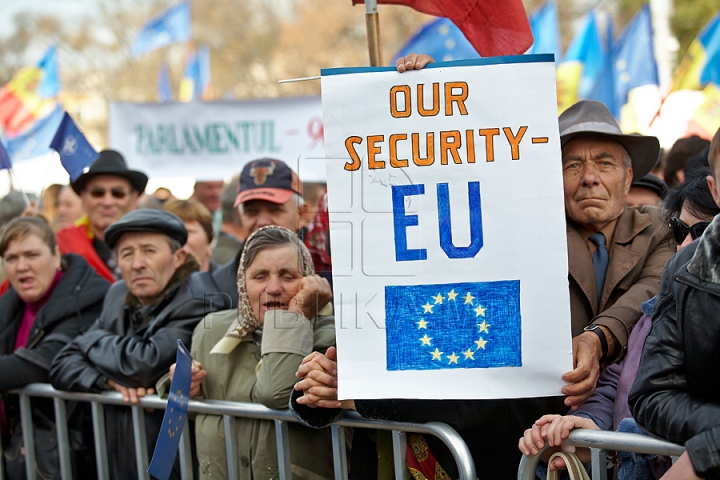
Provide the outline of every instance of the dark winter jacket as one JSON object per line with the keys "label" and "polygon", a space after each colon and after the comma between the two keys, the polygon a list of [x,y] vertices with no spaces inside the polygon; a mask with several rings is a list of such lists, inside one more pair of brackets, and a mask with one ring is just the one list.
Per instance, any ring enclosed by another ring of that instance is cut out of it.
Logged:
{"label": "dark winter jacket", "polygon": [[62,278],[52,292],[47,302],[38,312],[28,338],[26,347],[13,351],[17,334],[26,306],[15,291],[11,288],[0,298],[0,393],[35,382],[48,382],[50,366],[55,355],[78,335],[89,328],[99,315],[102,307],[104,297],[110,286],[109,282],[98,275],[80,255],[68,254],[61,258],[66,267]]}
{"label": "dark winter jacket", "polygon": [[701,238],[682,250],[669,261],[663,275],[660,291],[653,314],[653,326],[645,344],[636,381],[632,389],[629,400],[633,415],[642,429],[649,433],[686,446],[692,464],[699,477],[720,479],[720,383],[716,377],[720,358],[720,217],[716,217]]}
{"label": "dark winter jacket", "polygon": [[[129,293],[124,281],[119,281],[110,288],[100,318],[85,334],[77,338],[59,353],[53,364],[50,377],[54,387],[63,390],[86,392],[98,392],[108,389],[107,379],[128,387],[154,387],[157,380],[167,372],[171,364],[175,362],[178,338],[190,349],[193,329],[204,315],[213,310],[211,305],[206,306],[205,291],[211,291],[213,287],[204,283],[199,275],[191,273],[199,267],[195,259],[188,255],[188,261],[176,271],[165,290],[150,305],[141,306],[133,295]],[[125,479],[137,478],[131,409],[124,407],[105,406],[105,416],[109,465],[112,478]],[[145,413],[145,421],[148,455],[152,455],[164,412],[159,410]]]}

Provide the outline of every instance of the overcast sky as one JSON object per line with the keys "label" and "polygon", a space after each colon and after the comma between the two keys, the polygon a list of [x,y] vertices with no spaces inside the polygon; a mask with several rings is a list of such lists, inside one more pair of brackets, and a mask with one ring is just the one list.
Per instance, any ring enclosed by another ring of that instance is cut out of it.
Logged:
{"label": "overcast sky", "polygon": [[101,0],[0,0],[0,36],[5,37],[12,33],[13,23],[13,17],[18,13],[24,11],[41,12],[50,13],[66,20],[71,20],[75,17],[79,17],[90,9],[94,9],[96,4]]}

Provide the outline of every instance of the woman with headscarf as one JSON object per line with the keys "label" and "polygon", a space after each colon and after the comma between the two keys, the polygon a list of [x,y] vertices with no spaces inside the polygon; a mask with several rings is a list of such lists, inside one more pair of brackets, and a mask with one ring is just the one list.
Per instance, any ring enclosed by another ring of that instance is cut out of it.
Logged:
{"label": "woman with headscarf", "polygon": [[[294,374],[305,356],[316,350],[324,351],[335,343],[334,319],[330,305],[331,294],[327,281],[316,275],[308,250],[294,233],[282,227],[270,226],[259,229],[247,239],[241,257],[238,279],[239,304],[237,309],[223,311],[209,315],[195,328],[191,353],[195,361],[190,395],[216,400],[262,403],[269,408],[286,409],[293,386],[297,379]],[[240,418],[237,425],[237,456],[240,478],[256,480],[278,478],[278,465],[274,422]],[[331,439],[329,429],[315,430],[292,423],[289,427],[292,476],[298,479],[333,478]],[[200,479],[228,478],[227,461],[222,417],[210,415],[196,415],[195,423]],[[166,382],[158,388],[168,387]]]}

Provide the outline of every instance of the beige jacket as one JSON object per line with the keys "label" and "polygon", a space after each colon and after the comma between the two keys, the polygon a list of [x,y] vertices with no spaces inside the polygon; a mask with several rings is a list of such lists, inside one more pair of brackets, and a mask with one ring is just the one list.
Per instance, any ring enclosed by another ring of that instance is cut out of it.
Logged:
{"label": "beige jacket", "polygon": [[[287,409],[292,387],[297,381],[295,374],[303,358],[314,350],[323,351],[335,344],[334,317],[330,316],[317,317],[311,321],[287,311],[278,310],[267,312],[262,334],[262,346],[257,344],[253,335],[246,336],[240,344],[228,354],[210,354],[211,349],[223,338],[239,312],[236,308],[208,315],[197,326],[193,334],[191,352],[194,359],[200,362],[207,373],[202,385],[202,396],[207,399],[259,403],[274,409]],[[239,418],[236,423],[237,439],[237,460],[241,479],[266,480],[279,478],[274,422]],[[333,477],[331,437],[329,428],[316,430],[290,422],[289,427],[293,479],[319,480]],[[195,419],[200,478],[206,480],[226,479],[228,475],[224,433],[222,417],[198,414]]]}
{"label": "beige jacket", "polygon": [[597,284],[591,257],[586,243],[578,231],[569,224],[567,228],[572,329],[573,336],[579,335],[584,327],[592,323],[605,326],[612,332],[619,344],[614,360],[619,360],[625,353],[630,332],[642,314],[640,305],[657,294],[663,267],[676,250],[670,239],[670,233],[656,207],[647,206],[638,208],[627,207],[618,219],[612,240],[608,245],[610,262],[608,268],[602,296],[598,305]]}

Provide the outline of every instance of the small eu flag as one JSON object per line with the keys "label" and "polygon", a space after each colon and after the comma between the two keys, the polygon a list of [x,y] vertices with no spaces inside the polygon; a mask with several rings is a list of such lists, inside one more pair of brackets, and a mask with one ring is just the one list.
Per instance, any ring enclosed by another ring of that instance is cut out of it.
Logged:
{"label": "small eu flag", "polygon": [[178,449],[181,435],[187,419],[187,414],[192,375],[192,357],[182,342],[179,339],[176,357],[176,365],[161,429],[156,444],[153,456],[147,472],[160,480],[167,480],[171,473]]}
{"label": "small eu flag", "polygon": [[521,347],[520,280],[490,282],[439,284],[405,286],[385,286],[385,302],[387,346],[387,367],[388,371],[474,368],[513,367],[522,365]]}
{"label": "small eu flag", "polygon": [[66,111],[50,145],[50,147],[58,152],[63,166],[70,176],[72,182],[82,175],[84,168],[92,164],[97,159],[98,154],[80,131]]}

